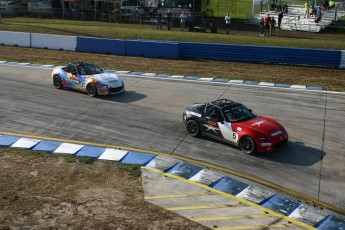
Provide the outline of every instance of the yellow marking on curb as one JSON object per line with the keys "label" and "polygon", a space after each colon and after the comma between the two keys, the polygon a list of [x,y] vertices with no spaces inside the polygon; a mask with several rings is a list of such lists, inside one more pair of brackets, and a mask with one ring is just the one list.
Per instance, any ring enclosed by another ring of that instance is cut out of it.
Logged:
{"label": "yellow marking on curb", "polygon": [[52,138],[44,136],[38,136],[25,134],[21,134],[8,132],[0,132],[0,134],[32,138],[36,139],[49,140],[71,143],[104,147],[113,148],[124,150],[131,151],[143,152],[148,153],[171,157],[177,159],[202,166],[211,169],[217,170],[237,176],[266,186],[275,189],[284,193],[306,201],[323,207],[340,214],[345,215],[345,209],[343,209],[327,203],[300,193],[265,180],[234,170],[213,164],[198,160],[182,156],[175,155],[147,150],[114,145],[94,143],[74,140],[70,140],[59,138]]}
{"label": "yellow marking on curb", "polygon": [[218,194],[220,194],[227,197],[238,201],[261,210],[266,213],[278,218],[283,219],[298,226],[311,230],[315,230],[316,228],[293,219],[279,213],[278,213],[266,208],[259,205],[246,200],[235,196],[231,194],[223,192],[219,190],[214,189],[206,185],[183,178],[175,175],[169,174],[159,170],[142,166],[143,169],[147,169],[147,170],[162,174],[163,175],[180,180],[190,184],[192,184],[205,189],[211,192]]}
{"label": "yellow marking on curb", "polygon": [[248,206],[244,204],[230,204],[226,205],[223,204],[219,205],[213,205],[195,206],[190,206],[178,207],[164,208],[171,211],[188,210],[204,209],[221,208],[238,207]]}
{"label": "yellow marking on curb", "polygon": [[144,178],[147,180],[170,180],[173,178],[162,177],[159,177],[155,178]]}
{"label": "yellow marking on curb", "polygon": [[272,225],[261,225],[245,226],[228,227],[215,228],[213,229],[222,230],[238,230],[255,229],[260,229],[275,228],[292,227],[296,225],[290,224],[274,224]]}
{"label": "yellow marking on curb", "polygon": [[213,217],[195,218],[190,218],[190,220],[197,222],[214,221],[226,220],[239,219],[253,219],[262,218],[271,217],[271,215],[265,214],[262,214],[258,215],[247,215],[229,216]]}
{"label": "yellow marking on curb", "polygon": [[211,193],[193,193],[195,194],[191,193],[193,194],[184,194],[170,195],[154,196],[150,196],[144,197],[146,201],[147,200],[158,199],[173,198],[186,197],[203,196],[208,196],[213,194]]}

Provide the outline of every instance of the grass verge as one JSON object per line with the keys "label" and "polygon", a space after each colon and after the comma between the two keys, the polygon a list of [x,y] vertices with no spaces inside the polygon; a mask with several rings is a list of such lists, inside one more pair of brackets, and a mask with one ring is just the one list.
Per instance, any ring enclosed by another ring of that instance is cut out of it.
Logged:
{"label": "grass verge", "polygon": [[175,29],[171,31],[166,30],[166,27],[161,30],[156,30],[153,24],[137,24],[84,21],[50,19],[28,18],[18,18],[8,18],[4,19],[4,23],[0,25],[0,30],[7,31],[68,35],[98,37],[129,40],[143,39],[152,40],[165,40],[176,41],[199,42],[209,43],[232,44],[252,45],[263,46],[280,46],[287,47],[310,48],[326,49],[345,50],[345,38],[344,33],[335,31],[331,33],[311,33],[296,31],[289,31],[279,30],[275,32],[277,36],[269,37],[259,37],[259,28],[256,26],[248,25],[242,20],[233,19],[232,27],[230,36],[225,34],[225,30],[220,28],[217,34],[211,33],[193,33],[182,31]]}
{"label": "grass verge", "polygon": [[70,61],[74,61],[83,60],[94,63],[106,69],[126,70],[142,72],[173,74],[191,76],[232,79],[239,80],[247,80],[263,82],[283,83],[297,85],[322,86],[326,90],[345,92],[345,69],[332,69],[312,67],[262,64],[257,64],[234,62],[227,62],[203,60],[174,60],[136,57],[106,55],[72,52],[25,48],[1,46],[0,60],[46,64],[64,65]]}

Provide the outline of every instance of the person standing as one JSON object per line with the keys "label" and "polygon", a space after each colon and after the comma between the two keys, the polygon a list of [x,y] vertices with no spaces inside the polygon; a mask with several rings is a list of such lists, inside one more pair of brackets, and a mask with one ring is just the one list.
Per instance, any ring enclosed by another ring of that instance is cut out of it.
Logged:
{"label": "person standing", "polygon": [[278,27],[279,31],[281,28],[281,24],[283,16],[283,12],[281,8],[280,7],[278,14]]}
{"label": "person standing", "polygon": [[229,34],[231,22],[231,16],[229,16],[229,12],[225,17],[226,29],[226,34]]}
{"label": "person standing", "polygon": [[264,35],[267,36],[270,34],[270,19],[271,19],[269,14],[265,16],[264,21],[264,27],[265,27],[264,31]]}
{"label": "person standing", "polygon": [[270,36],[275,36],[275,30],[276,22],[274,18],[275,17],[271,17],[271,19],[269,23],[270,23]]}
{"label": "person standing", "polygon": [[187,17],[184,12],[183,10],[180,16],[180,30],[183,31],[184,31],[186,21]]}
{"label": "person standing", "polygon": [[194,19],[192,13],[193,12],[189,12],[188,16],[187,17],[188,28],[188,32],[193,32],[194,30]]}
{"label": "person standing", "polygon": [[310,6],[308,0],[306,0],[305,5],[304,3],[305,10],[304,14],[304,18],[309,18],[309,12]]}
{"label": "person standing", "polygon": [[157,30],[160,29],[162,29],[162,14],[159,9],[157,12],[156,18],[157,22],[156,21],[157,25]]}
{"label": "person standing", "polygon": [[264,36],[264,18],[261,18],[259,26],[260,34],[260,36]]}
{"label": "person standing", "polygon": [[172,14],[169,9],[166,16],[166,18],[168,30],[171,30],[172,28]]}

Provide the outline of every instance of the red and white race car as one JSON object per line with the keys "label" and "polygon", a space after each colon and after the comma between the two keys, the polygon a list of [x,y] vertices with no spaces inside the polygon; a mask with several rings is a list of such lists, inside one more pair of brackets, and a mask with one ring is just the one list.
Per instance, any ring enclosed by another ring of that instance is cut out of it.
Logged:
{"label": "red and white race car", "polygon": [[238,146],[241,150],[247,154],[252,154],[256,152],[265,153],[272,152],[286,145],[288,141],[288,134],[282,125],[273,119],[255,115],[251,110],[247,108],[242,104],[226,99],[220,99],[218,100],[203,104],[197,103],[187,106],[186,110],[183,114],[183,121],[189,134],[194,137],[201,135],[207,136],[228,143]]}

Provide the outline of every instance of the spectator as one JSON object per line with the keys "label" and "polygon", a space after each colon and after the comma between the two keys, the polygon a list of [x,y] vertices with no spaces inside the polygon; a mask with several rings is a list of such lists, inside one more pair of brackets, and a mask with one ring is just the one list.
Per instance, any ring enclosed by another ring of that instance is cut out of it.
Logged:
{"label": "spectator", "polygon": [[157,22],[156,21],[157,25],[157,30],[160,29],[162,29],[162,20],[161,22],[162,18],[162,14],[159,9],[157,12],[156,18]]}
{"label": "spectator", "polygon": [[281,24],[283,16],[283,12],[281,8],[278,13],[278,27],[279,31],[281,28]]}
{"label": "spectator", "polygon": [[273,1],[270,7],[270,10],[276,10],[277,5],[275,0],[273,0]]}
{"label": "spectator", "polygon": [[261,18],[259,26],[260,34],[260,36],[264,36],[264,18]]}
{"label": "spectator", "polygon": [[180,16],[180,30],[183,31],[184,31],[186,21],[187,17],[184,12],[183,10]]}
{"label": "spectator", "polygon": [[269,35],[269,31],[270,27],[269,28],[270,24],[270,19],[269,14],[265,16],[264,21],[264,28],[265,26],[264,31],[264,35],[267,36]]}
{"label": "spectator", "polygon": [[286,14],[288,13],[288,7],[286,3],[285,3],[283,7],[283,13]]}
{"label": "spectator", "polygon": [[211,22],[210,25],[210,29],[211,33],[217,33],[217,22]]}
{"label": "spectator", "polygon": [[319,5],[317,12],[315,23],[319,23],[321,21],[322,15],[322,9]]}
{"label": "spectator", "polygon": [[275,17],[271,17],[270,22],[269,20],[270,26],[270,36],[275,36],[275,30],[276,22],[274,18]]}
{"label": "spectator", "polygon": [[335,4],[334,0],[330,0],[329,3],[329,9],[331,9],[335,7]]}
{"label": "spectator", "polygon": [[315,5],[312,5],[310,11],[310,17],[316,17],[316,10],[314,6]]}
{"label": "spectator", "polygon": [[166,16],[166,18],[168,30],[171,30],[172,28],[172,14],[169,9]]}
{"label": "spectator", "polygon": [[229,12],[225,17],[226,29],[226,34],[229,34],[231,22],[231,16],[229,16]]}
{"label": "spectator", "polygon": [[304,5],[305,10],[304,14],[304,18],[309,18],[309,12],[310,6],[308,0],[306,0],[305,4]]}
{"label": "spectator", "polygon": [[322,3],[323,9],[322,8],[323,11],[328,10],[329,6],[329,4],[328,0],[324,0]]}
{"label": "spectator", "polygon": [[194,20],[193,16],[191,12],[190,11],[187,17],[188,29],[189,32],[193,32],[194,30]]}

